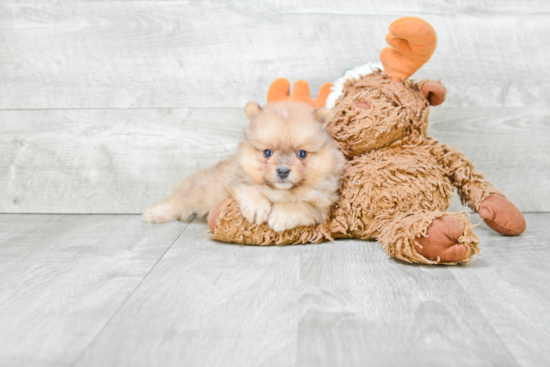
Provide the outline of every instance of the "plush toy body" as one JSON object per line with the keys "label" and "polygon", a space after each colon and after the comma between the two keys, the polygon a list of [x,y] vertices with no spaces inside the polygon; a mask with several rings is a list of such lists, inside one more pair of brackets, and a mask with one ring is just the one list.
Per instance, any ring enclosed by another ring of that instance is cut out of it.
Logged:
{"label": "plush toy body", "polygon": [[[457,188],[462,201],[479,214],[491,228],[505,235],[519,235],[526,229],[523,214],[476,170],[464,154],[455,149],[442,144],[427,135],[428,116],[430,105],[438,105],[444,101],[446,90],[439,82],[426,80],[415,83],[406,79],[427,61],[435,49],[436,35],[431,26],[420,18],[406,17],[391,24],[387,42],[395,48],[385,48],[381,54],[385,74],[378,69],[360,77],[336,82],[342,91],[333,91],[329,99],[336,102],[332,108],[336,116],[327,129],[348,160],[338,204],[334,207],[329,221],[314,227],[300,227],[284,232],[274,232],[265,223],[259,226],[245,221],[233,200],[221,202],[208,220],[215,240],[245,244],[265,245],[276,244],[316,243],[337,238],[354,238],[379,241],[390,256],[409,262],[432,264],[453,264],[470,262],[474,254],[478,254],[479,239],[472,230],[473,225],[466,214],[445,212],[450,204],[453,186]],[[267,102],[282,99],[289,95],[289,85],[280,79],[272,85]],[[324,84],[316,101],[307,96],[293,99],[321,107],[329,86]],[[304,85],[297,83],[295,89],[304,90]]]}

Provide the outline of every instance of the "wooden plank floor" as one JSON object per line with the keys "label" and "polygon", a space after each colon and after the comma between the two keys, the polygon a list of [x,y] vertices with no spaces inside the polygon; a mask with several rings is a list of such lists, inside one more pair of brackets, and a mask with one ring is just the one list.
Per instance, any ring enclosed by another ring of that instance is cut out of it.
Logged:
{"label": "wooden plank floor", "polygon": [[155,225],[143,223],[138,215],[46,215],[0,214],[0,361],[2,366],[360,366],[438,365],[453,366],[537,366],[550,364],[550,268],[547,263],[550,253],[550,213],[527,213],[528,231],[518,238],[502,237],[482,224],[475,229],[481,239],[482,256],[467,266],[454,267],[409,265],[387,258],[378,243],[348,240],[309,246],[251,247],[224,244],[207,240],[207,225],[201,221]]}

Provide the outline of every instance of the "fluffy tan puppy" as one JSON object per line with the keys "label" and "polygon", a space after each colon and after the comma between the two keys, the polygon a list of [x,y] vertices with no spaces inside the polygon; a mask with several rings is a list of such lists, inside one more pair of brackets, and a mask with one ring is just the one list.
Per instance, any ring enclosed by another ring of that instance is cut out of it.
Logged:
{"label": "fluffy tan puppy", "polygon": [[159,223],[186,219],[192,214],[207,216],[219,202],[230,197],[235,198],[247,222],[259,224],[266,222],[276,232],[300,226],[314,225],[328,220],[331,206],[338,200],[338,191],[345,163],[344,156],[333,142],[325,127],[333,118],[333,111],[323,108],[317,110],[305,103],[289,102],[269,103],[263,108],[251,101],[244,109],[251,124],[245,131],[237,153],[213,167],[193,174],[176,187],[171,197],[147,210],[143,215],[145,221]]}

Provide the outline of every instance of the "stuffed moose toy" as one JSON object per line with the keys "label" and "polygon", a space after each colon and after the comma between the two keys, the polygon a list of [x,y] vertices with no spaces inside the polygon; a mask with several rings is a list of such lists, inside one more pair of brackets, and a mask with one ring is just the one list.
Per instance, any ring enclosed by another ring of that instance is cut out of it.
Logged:
{"label": "stuffed moose toy", "polygon": [[352,238],[379,241],[389,256],[408,262],[451,265],[470,262],[474,254],[479,254],[479,239],[473,231],[473,226],[467,214],[447,212],[453,190],[452,186],[456,187],[463,203],[479,214],[490,228],[504,235],[519,235],[526,229],[526,223],[522,213],[479,172],[465,155],[458,150],[440,143],[427,134],[430,105],[437,106],[445,100],[446,90],[439,82],[428,80],[416,82],[407,79],[428,60],[436,49],[437,38],[434,29],[424,20],[414,17],[404,17],[392,23],[386,40],[390,47],[383,49],[380,56],[384,71],[371,69],[356,78],[350,77],[341,84],[341,90],[328,83],[323,86],[316,100],[311,99],[307,82],[297,81],[291,95],[289,82],[285,79],[275,80],[268,93],[268,103],[285,100],[307,103],[317,108],[325,106],[326,99],[335,101],[334,106],[328,105],[336,115],[326,128],[347,159],[339,201],[332,209],[330,219],[326,222],[312,227],[299,227],[282,232],[275,232],[266,224],[257,225],[249,223],[243,218],[234,200],[228,199],[219,203],[209,217],[209,224],[214,240],[251,245],[278,245],[319,242],[341,238]]}

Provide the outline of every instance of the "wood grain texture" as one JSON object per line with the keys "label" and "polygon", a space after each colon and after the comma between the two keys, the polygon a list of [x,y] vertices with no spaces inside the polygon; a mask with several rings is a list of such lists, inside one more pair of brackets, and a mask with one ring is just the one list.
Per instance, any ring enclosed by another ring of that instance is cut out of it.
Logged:
{"label": "wood grain texture", "polygon": [[148,365],[173,366],[296,366],[296,328],[298,320],[297,306],[300,271],[300,247],[273,247],[239,246],[214,242],[206,239],[205,232],[207,228],[205,223],[191,223],[184,234],[173,246],[120,311],[105,328],[75,366],[144,366]]}
{"label": "wood grain texture", "polygon": [[430,61],[414,78],[441,79],[449,90],[447,106],[545,106],[550,89],[546,35],[550,32],[550,3],[543,1],[483,3],[472,1],[428,2],[395,0],[381,2],[363,1],[334,2],[329,0],[292,2],[284,1],[239,1],[178,2],[57,2],[4,4],[0,6],[0,109],[52,108],[221,107],[243,106],[249,100],[265,101],[266,89],[271,81],[283,75],[294,81],[300,78],[310,81],[313,91],[325,82],[335,80],[347,68],[378,60],[378,54],[385,45],[385,35],[391,22],[404,15],[418,15],[429,21],[438,32],[438,50]]}
{"label": "wood grain texture", "polygon": [[355,241],[338,241],[335,245],[308,246],[303,248],[300,278],[300,321],[298,329],[298,366],[451,366],[482,365],[517,366],[506,345],[502,343],[489,322],[485,319],[467,293],[456,280],[447,267],[413,266],[388,259],[378,243]]}
{"label": "wood grain texture", "polygon": [[[0,158],[0,182],[4,188],[0,202],[0,212],[77,213],[139,213],[169,195],[177,182],[189,173],[211,165],[235,151],[243,129],[249,124],[241,108],[228,109],[51,110],[0,111]],[[550,211],[550,110],[546,108],[458,108],[436,107],[431,112],[429,133],[441,141],[464,151],[479,169],[523,211]],[[456,199],[450,210],[456,211],[462,208]]]}
{"label": "wood grain texture", "polygon": [[[546,348],[550,341],[546,311],[550,306],[550,271],[543,261],[550,255],[549,231],[550,213],[528,213],[528,232],[517,238],[500,236],[482,224],[475,229],[481,239],[482,254],[469,266],[449,267],[409,265],[388,259],[378,243],[363,241],[340,241],[318,245],[275,247],[255,247],[221,244],[205,239],[205,222],[193,222],[73,365],[78,366],[199,366],[365,366],[434,365],[465,366],[532,366],[550,364]],[[481,222],[479,216],[473,215],[473,222]]]}
{"label": "wood grain texture", "polygon": [[176,109],[124,110],[74,110],[0,111],[0,120],[8,122],[0,125],[0,177],[4,177],[1,212],[79,213],[139,213],[170,194],[175,186],[185,175],[215,163],[235,151],[243,129],[248,123],[243,109]]}
{"label": "wood grain texture", "polygon": [[453,268],[449,270],[469,295],[472,301],[486,318],[519,365],[524,366],[550,365],[548,349],[550,342],[550,313],[550,273],[547,260],[550,253],[550,214],[545,213],[539,215],[527,214],[527,231],[520,237],[503,237],[483,225],[475,229],[482,239],[482,256],[467,268]]}
{"label": "wood grain texture", "polygon": [[[268,85],[277,77],[309,80],[313,91],[326,81],[334,81],[344,69],[378,59],[389,24],[402,15],[418,15],[431,22],[438,32],[439,50],[415,78],[442,79],[449,92],[445,107],[432,110],[432,134],[444,142],[464,150],[481,171],[523,211],[550,211],[548,121],[546,98],[550,91],[546,35],[550,30],[550,3],[542,1],[483,3],[472,1],[429,2],[394,0],[379,2],[352,1],[334,3],[328,0],[292,2],[282,1],[131,1],[20,1],[0,4],[0,181],[4,189],[0,201],[0,212],[29,213],[138,213],[168,195],[176,183],[187,174],[213,164],[234,150],[246,122],[241,109],[249,100],[264,102]],[[455,198],[451,210],[462,208]]]}
{"label": "wood grain texture", "polygon": [[174,223],[163,226],[155,226],[140,222],[138,216],[73,216],[51,215],[0,215],[0,361],[2,366],[57,366],[68,365],[78,357],[85,349],[174,241],[184,230],[186,223]]}
{"label": "wood grain texture", "polygon": [[482,223],[475,230],[481,239],[481,255],[469,266],[447,267],[416,266],[386,259],[378,244],[355,241],[339,241],[333,246],[303,246],[301,268],[301,315],[298,340],[298,364],[302,366],[362,366],[366,365],[387,366],[417,365],[452,366],[487,366],[491,365],[536,366],[550,363],[547,347],[550,343],[549,323],[547,310],[550,305],[550,272],[544,260],[550,253],[549,228],[550,214],[527,214],[528,231],[520,237],[507,237],[499,235],[484,225],[477,214],[472,217],[474,223]]}
{"label": "wood grain texture", "polygon": [[[538,366],[550,363],[546,349],[549,344],[550,272],[545,262],[550,254],[550,213],[527,213],[527,233],[519,237],[502,237],[482,224],[475,229],[481,240],[481,256],[468,266],[446,267],[409,265],[388,259],[378,243],[363,241],[340,241],[309,246],[257,247],[228,245],[207,240],[207,223],[194,220],[174,243],[186,223],[155,225],[143,223],[138,216],[0,215],[0,358],[3,366],[29,365],[38,366],[74,365],[79,366],[247,366],[466,365]],[[479,216],[473,215],[473,223],[481,222]]]}

